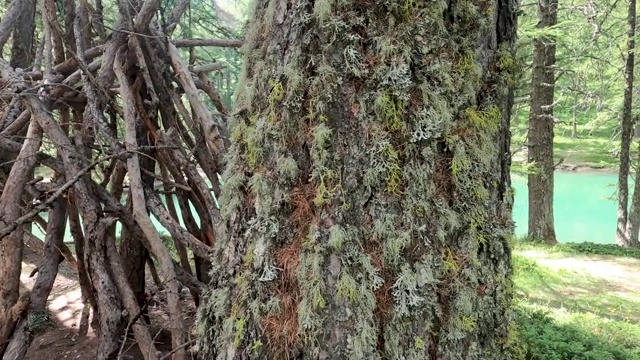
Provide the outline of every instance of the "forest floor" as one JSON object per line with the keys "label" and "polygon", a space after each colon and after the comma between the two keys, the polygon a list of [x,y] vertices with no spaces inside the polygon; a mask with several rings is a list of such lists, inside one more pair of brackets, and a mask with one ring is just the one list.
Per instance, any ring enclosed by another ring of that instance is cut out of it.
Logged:
{"label": "forest floor", "polygon": [[640,359],[640,251],[627,251],[614,246],[583,243],[570,245],[564,244],[554,249],[527,245],[517,247],[513,254],[515,293],[515,317],[521,337],[528,346],[527,359],[597,359],[607,360]]}
{"label": "forest floor", "polygon": [[[563,359],[628,360],[640,359],[640,264],[640,251],[623,250],[612,245],[578,244],[570,245],[565,244],[554,248],[518,243],[513,254],[515,294],[514,309],[514,319],[521,343],[526,345],[526,359]],[[91,329],[86,337],[79,337],[78,332],[82,303],[75,273],[63,262],[49,301],[49,306],[51,325],[45,332],[36,336],[26,358],[30,360],[48,359],[54,354],[58,360],[95,359],[97,340]],[[169,332],[165,329],[167,324],[167,313],[162,292],[153,287],[148,290],[154,294],[154,301],[150,308],[151,330],[159,349],[166,352],[170,345]],[[32,288],[35,278],[28,278],[39,257],[27,250],[23,267],[22,283],[25,288]],[[123,359],[141,359],[131,339],[126,344]],[[185,306],[190,306],[188,322],[192,325],[195,311],[189,297],[185,294]]]}
{"label": "forest floor", "polygon": [[[59,272],[49,298],[48,307],[49,312],[48,327],[43,333],[36,335],[26,355],[26,360],[34,360],[51,359],[53,354],[57,360],[75,360],[96,359],[97,345],[97,338],[90,326],[86,336],[82,337],[77,334],[80,323],[83,306],[80,289],[76,273],[64,262],[59,265]],[[165,295],[163,291],[155,286],[151,277],[147,275],[147,292],[152,295],[148,305],[148,312],[150,320],[150,332],[156,346],[157,350],[165,354],[171,350],[171,337],[168,328],[169,321]],[[22,287],[30,290],[35,283],[36,276],[29,278],[30,274],[41,257],[27,248],[25,252],[21,277]],[[186,313],[185,325],[189,328],[193,327],[195,316],[195,310],[192,299],[185,288],[181,293],[182,307]],[[136,360],[143,358],[135,344],[131,333],[122,349],[122,356],[117,360]]]}

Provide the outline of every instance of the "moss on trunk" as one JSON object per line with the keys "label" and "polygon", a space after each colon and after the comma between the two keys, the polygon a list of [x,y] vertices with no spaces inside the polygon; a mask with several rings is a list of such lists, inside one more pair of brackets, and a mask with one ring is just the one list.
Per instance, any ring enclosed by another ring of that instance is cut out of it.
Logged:
{"label": "moss on trunk", "polygon": [[216,248],[211,286],[198,317],[200,355],[207,359],[278,359],[282,358],[327,359],[483,359],[504,357],[510,299],[510,253],[508,239],[512,234],[509,147],[510,86],[508,73],[515,30],[515,8],[505,1],[303,1],[257,1],[254,20],[245,42],[245,69],[237,96],[237,108],[231,122],[232,139],[221,202],[222,222]]}

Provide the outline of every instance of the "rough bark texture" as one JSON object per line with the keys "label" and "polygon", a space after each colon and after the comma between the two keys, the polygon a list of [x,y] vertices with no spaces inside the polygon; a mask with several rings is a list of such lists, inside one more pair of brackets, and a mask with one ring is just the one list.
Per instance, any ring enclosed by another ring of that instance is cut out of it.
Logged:
{"label": "rough bark texture", "polygon": [[[23,243],[23,229],[19,226],[6,236],[0,236],[0,354],[3,354],[17,323],[22,317],[29,304],[29,293],[20,294],[20,278]],[[35,155],[40,147],[42,139],[42,128],[33,120],[27,133],[27,138],[5,182],[0,195],[0,228],[10,225],[18,219],[21,214],[20,200],[24,192],[23,184],[27,181],[28,177],[32,172],[36,161]]]}
{"label": "rough bark texture", "polygon": [[2,16],[0,23],[0,52],[8,40],[15,26],[19,19],[20,15],[29,1],[25,0],[12,0],[9,5],[7,10]]}
{"label": "rough bark texture", "polygon": [[[628,216],[626,227],[626,234],[624,239],[625,241],[619,245],[628,246],[632,246],[636,247],[640,246],[640,181],[635,181],[634,187],[634,191]],[[636,162],[637,166],[640,166],[640,150]],[[636,177],[640,172],[636,171]]]}
{"label": "rough bark texture", "polygon": [[66,223],[66,203],[65,199],[59,199],[49,212],[44,249],[44,259],[38,266],[38,277],[31,293],[29,308],[29,316],[23,318],[17,326],[15,331],[4,355],[2,360],[18,360],[23,359],[35,335],[44,329],[39,327],[39,320],[48,316],[46,309],[47,300],[56,279],[59,264],[62,256],[59,250],[63,247],[64,231]]}
{"label": "rough bark texture", "polygon": [[221,200],[222,225],[215,247],[211,286],[199,313],[198,334],[200,354],[203,359],[510,359],[505,349],[510,298],[510,249],[507,240],[512,233],[509,148],[510,88],[507,71],[513,62],[511,48],[515,33],[515,7],[504,1],[433,2],[413,1],[308,1],[258,0],[254,22],[245,40],[246,64],[230,126],[232,140]]}
{"label": "rough bark texture", "polygon": [[[550,37],[542,36],[534,40],[534,45],[529,123],[528,140],[528,162],[535,164],[536,171],[528,175],[528,202],[529,206],[528,217],[528,234],[530,238],[547,242],[552,244],[557,243],[554,225],[553,200],[554,180],[553,140],[554,134],[554,119],[553,115],[555,78],[555,40]],[[557,23],[558,0],[540,0],[538,4],[538,21],[537,28],[543,30]]]}
{"label": "rough bark texture", "polygon": [[633,97],[633,93],[635,56],[634,57],[635,45],[636,9],[636,0],[628,0],[627,37],[627,53],[625,69],[625,82],[623,108],[621,124],[621,137],[620,160],[618,187],[618,203],[617,218],[616,241],[618,245],[625,246],[631,245],[628,230],[628,211],[628,205],[629,189],[628,182],[630,166],[630,149],[633,133],[632,101]]}
{"label": "rough bark texture", "polygon": [[34,41],[35,26],[34,22],[35,18],[36,0],[24,0],[23,8],[17,21],[16,27],[13,33],[13,40],[11,52],[11,58],[10,65],[15,68],[21,68],[24,70],[32,64],[33,57],[35,56]]}

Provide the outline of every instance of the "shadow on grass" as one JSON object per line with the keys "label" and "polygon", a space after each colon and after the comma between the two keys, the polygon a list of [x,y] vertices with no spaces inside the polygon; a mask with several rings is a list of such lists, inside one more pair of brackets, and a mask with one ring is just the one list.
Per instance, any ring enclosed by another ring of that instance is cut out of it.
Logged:
{"label": "shadow on grass", "polygon": [[634,289],[623,284],[613,283],[606,280],[562,269],[556,270],[537,264],[534,260],[518,255],[514,255],[514,267],[516,275],[514,280],[518,290],[518,295],[528,302],[559,309],[565,308],[571,311],[583,313],[591,313],[606,319],[634,323],[640,323],[640,294]]}
{"label": "shadow on grass", "polygon": [[624,341],[609,336],[610,329],[601,329],[596,326],[590,331],[585,327],[570,321],[564,322],[557,319],[557,314],[538,308],[522,304],[515,307],[514,311],[520,339],[527,345],[526,360],[563,360],[567,359],[612,360],[627,360],[640,359],[640,345],[633,342],[638,340],[631,338]]}
{"label": "shadow on grass", "polygon": [[[583,255],[572,257],[565,254],[563,258],[551,260],[552,251],[544,253],[530,252],[514,254],[513,259],[516,292],[515,321],[518,327],[519,338],[527,345],[526,359],[554,360],[583,359],[597,360],[640,359],[640,292],[634,282],[635,276],[625,268],[617,266],[624,258],[618,258],[614,261],[600,259],[586,260]],[[599,249],[593,249],[597,254],[618,253],[617,249]],[[582,253],[588,253],[583,246],[572,250]],[[583,270],[586,263],[587,268],[596,272]],[[627,261],[638,262],[627,257]],[[545,264],[555,264],[551,268]]]}

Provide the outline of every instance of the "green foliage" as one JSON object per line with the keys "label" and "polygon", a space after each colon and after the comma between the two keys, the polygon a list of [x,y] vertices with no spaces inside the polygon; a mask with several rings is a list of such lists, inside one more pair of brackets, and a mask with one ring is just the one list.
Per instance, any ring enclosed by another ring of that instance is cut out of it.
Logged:
{"label": "green foliage", "polygon": [[[610,360],[631,360],[640,358],[640,347],[631,344],[631,341],[638,341],[640,334],[633,326],[611,326],[600,320],[595,320],[587,316],[578,316],[571,318],[571,322],[565,323],[558,321],[556,313],[543,308],[520,305],[515,307],[515,320],[519,325],[519,333],[527,347],[526,360],[554,360],[577,359]],[[598,333],[598,325],[606,325],[614,331],[619,331],[634,337],[626,339],[623,343],[619,343]],[[590,332],[585,330],[590,325],[597,326]]]}
{"label": "green foliage", "polygon": [[[580,165],[601,168],[615,168],[619,162],[615,152],[620,147],[616,137],[623,96],[624,82],[622,70],[624,66],[626,39],[623,35],[626,31],[626,3],[606,0],[596,5],[586,0],[580,0],[568,7],[560,7],[558,14],[558,25],[544,29],[537,29],[536,1],[526,0],[521,3],[522,14],[519,18],[518,54],[513,60],[500,58],[499,65],[520,68],[515,81],[518,87],[512,125],[512,147],[515,154],[514,163],[526,161],[525,147],[529,109],[528,97],[531,85],[530,73],[533,49],[533,39],[537,36],[546,36],[556,40],[557,77],[555,96],[554,116],[557,120],[555,125],[554,148],[556,161],[563,160],[565,164]],[[590,8],[587,12],[579,10]]]}
{"label": "green foliage", "polygon": [[29,311],[27,315],[27,320],[26,327],[30,333],[36,335],[42,333],[48,329],[55,326],[54,322],[52,321],[50,313],[46,310],[44,311]]}
{"label": "green foliage", "polygon": [[[564,257],[557,258],[558,253],[545,247],[528,245],[526,249],[528,255],[531,250],[538,251],[535,258],[518,254],[513,255],[514,271],[514,281],[517,293],[514,309],[514,321],[512,327],[512,344],[509,348],[511,353],[524,353],[524,357],[513,357],[530,360],[563,359],[628,360],[640,358],[640,329],[637,325],[638,320],[637,309],[640,304],[640,291],[626,290],[623,294],[618,286],[610,283],[606,279],[595,278],[571,269],[569,264],[578,258],[566,257],[567,253],[562,253]],[[538,259],[567,260],[567,268],[552,269],[538,263]],[[595,251],[593,246],[579,247],[579,251],[605,253],[613,252],[607,247],[603,247]],[[593,259],[589,261],[596,267],[602,266]]]}

